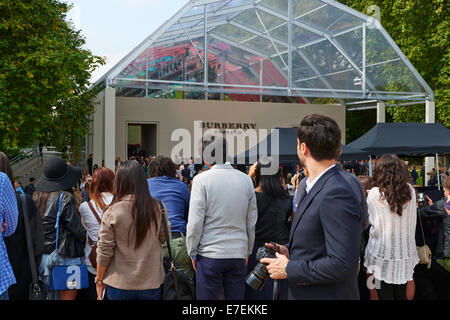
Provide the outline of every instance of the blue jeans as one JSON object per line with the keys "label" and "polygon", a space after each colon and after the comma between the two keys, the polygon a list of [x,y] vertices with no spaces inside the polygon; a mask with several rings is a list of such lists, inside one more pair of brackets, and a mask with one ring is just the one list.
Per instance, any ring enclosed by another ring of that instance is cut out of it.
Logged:
{"label": "blue jeans", "polygon": [[105,300],[161,300],[162,289],[160,287],[156,289],[142,290],[124,290],[115,288],[108,286],[106,286],[105,296]]}

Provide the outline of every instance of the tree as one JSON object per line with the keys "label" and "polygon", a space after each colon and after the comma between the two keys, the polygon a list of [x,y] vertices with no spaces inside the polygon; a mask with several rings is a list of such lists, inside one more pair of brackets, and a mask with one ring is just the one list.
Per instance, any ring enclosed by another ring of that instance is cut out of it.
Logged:
{"label": "tree", "polygon": [[94,55],[84,47],[85,41],[80,32],[67,22],[67,13],[71,7],[67,4],[56,0],[1,0],[0,6],[0,150],[11,153],[29,145],[34,141],[43,140],[60,148],[66,144],[76,151],[80,148],[80,137],[88,133],[89,116],[93,111],[94,107],[93,103],[97,90],[89,91],[89,80],[94,69],[104,63],[104,59]]}
{"label": "tree", "polygon": [[[450,107],[449,103],[450,93],[450,19],[450,9],[449,2],[445,0],[339,0],[339,1],[367,15],[368,6],[377,5],[381,10],[381,23],[386,30],[425,80],[434,91],[436,107],[436,122],[440,122],[450,128]],[[417,106],[399,107],[387,109],[395,122],[424,122],[424,105]]]}

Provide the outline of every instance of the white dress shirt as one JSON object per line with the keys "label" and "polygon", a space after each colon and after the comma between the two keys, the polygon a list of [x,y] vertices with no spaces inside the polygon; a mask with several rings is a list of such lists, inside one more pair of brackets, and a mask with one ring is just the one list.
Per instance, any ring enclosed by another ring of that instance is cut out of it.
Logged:
{"label": "white dress shirt", "polygon": [[337,165],[334,164],[332,165],[324,171],[317,177],[312,181],[311,180],[309,175],[307,179],[306,182],[306,193],[310,193],[309,192],[320,178],[328,171]]}

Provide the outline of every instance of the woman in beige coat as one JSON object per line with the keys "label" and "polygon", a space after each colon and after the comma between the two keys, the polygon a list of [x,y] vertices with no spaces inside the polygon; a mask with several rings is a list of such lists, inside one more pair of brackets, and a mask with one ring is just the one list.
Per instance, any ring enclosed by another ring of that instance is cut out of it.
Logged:
{"label": "woman in beige coat", "polygon": [[[102,300],[104,297],[109,300],[161,300],[161,286],[164,280],[163,259],[163,250],[162,246],[165,242],[165,237],[160,207],[158,201],[152,198],[148,190],[147,182],[143,168],[136,160],[124,162],[117,171],[114,183],[114,196],[111,203],[103,214],[97,247],[97,276],[95,281],[97,289],[97,299]],[[169,224],[166,216],[166,223]]]}

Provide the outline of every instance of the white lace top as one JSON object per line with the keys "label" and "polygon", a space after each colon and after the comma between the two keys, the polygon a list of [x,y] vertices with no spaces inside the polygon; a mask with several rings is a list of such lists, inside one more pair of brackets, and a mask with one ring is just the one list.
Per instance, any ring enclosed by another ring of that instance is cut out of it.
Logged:
{"label": "white lace top", "polygon": [[369,240],[366,248],[365,255],[364,264],[369,273],[373,274],[376,279],[392,284],[403,284],[413,279],[414,268],[419,261],[416,247],[415,238],[416,222],[417,218],[416,197],[413,187],[410,185],[412,199],[404,205],[401,217],[396,213],[391,211],[389,205],[385,199],[381,197],[380,190],[376,187],[370,190],[367,198],[369,217],[369,221],[371,225]]}

